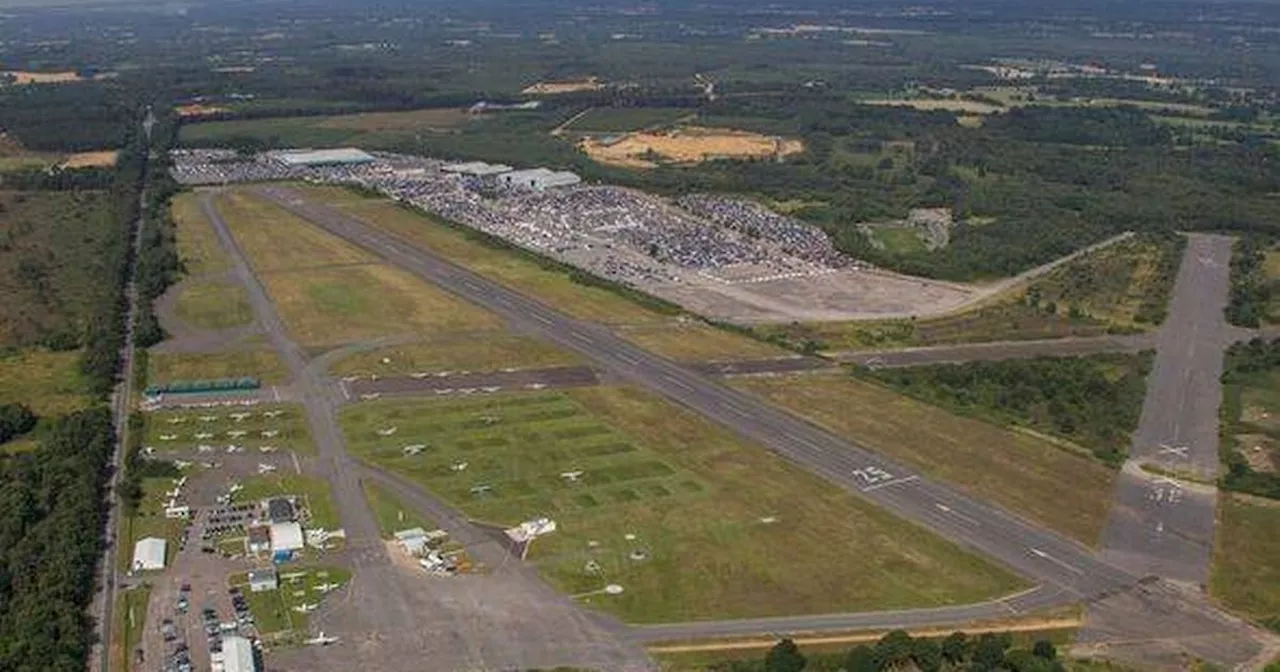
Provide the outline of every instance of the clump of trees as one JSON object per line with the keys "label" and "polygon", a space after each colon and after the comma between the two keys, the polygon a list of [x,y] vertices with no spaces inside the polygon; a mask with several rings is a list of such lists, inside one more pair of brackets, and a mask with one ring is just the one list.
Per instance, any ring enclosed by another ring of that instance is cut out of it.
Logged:
{"label": "clump of trees", "polygon": [[83,670],[92,642],[91,617],[85,612],[94,592],[95,566],[102,550],[101,531],[106,513],[102,505],[107,465],[115,440],[109,409],[100,407],[75,413],[56,421],[35,450],[0,461],[0,669],[22,672],[78,672]]}
{"label": "clump of trees", "polygon": [[1116,467],[1122,463],[1138,421],[1151,359],[1149,354],[1132,355],[1111,355],[1087,358],[1042,358],[858,371],[857,375],[875,380],[920,400],[1004,424],[1020,424],[1061,436],[1090,449],[1101,460]]}
{"label": "clump of trees", "polygon": [[1280,339],[1268,342],[1256,338],[1250,342],[1233,344],[1227,351],[1222,383],[1227,386],[1222,412],[1223,439],[1221,443],[1222,458],[1226,468],[1220,483],[1224,489],[1280,500],[1280,473],[1256,471],[1238,449],[1234,435],[1244,430],[1274,435],[1275,430],[1243,422],[1241,418],[1240,392],[1245,386],[1271,387],[1271,373],[1280,368]]}
{"label": "clump of trees", "polygon": [[1269,246],[1266,241],[1256,236],[1247,236],[1240,239],[1233,252],[1231,263],[1229,300],[1226,310],[1226,319],[1230,324],[1257,329],[1268,317],[1268,310],[1273,290],[1273,282],[1267,277],[1265,269],[1265,253]]}
{"label": "clump of trees", "polygon": [[920,672],[967,671],[1056,672],[1066,669],[1058,657],[1056,646],[1049,640],[1040,639],[1029,648],[1013,647],[1013,637],[1007,633],[988,633],[973,637],[958,631],[942,639],[915,638],[905,631],[898,630],[889,633],[872,645],[859,645],[842,654],[815,654],[807,657],[791,639],[782,639],[759,661],[737,661],[714,665],[709,669],[719,672],[821,672],[839,670],[843,672],[874,672],[915,669]]}
{"label": "clump of trees", "polygon": [[10,403],[0,405],[0,445],[32,430],[36,425],[38,419],[35,413],[27,406],[21,403]]}

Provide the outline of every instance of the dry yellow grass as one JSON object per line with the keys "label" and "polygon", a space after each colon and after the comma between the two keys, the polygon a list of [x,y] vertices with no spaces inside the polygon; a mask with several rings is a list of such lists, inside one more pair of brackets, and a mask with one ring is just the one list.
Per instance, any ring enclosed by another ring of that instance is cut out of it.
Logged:
{"label": "dry yellow grass", "polygon": [[56,352],[39,349],[28,349],[0,358],[0,404],[19,402],[26,404],[39,416],[55,416],[71,412],[89,405],[91,400],[85,393],[78,366],[80,351]]}
{"label": "dry yellow grass", "polygon": [[1114,473],[1093,460],[1067,452],[1049,442],[1023,433],[1017,433],[977,420],[958,416],[870,383],[854,380],[845,374],[738,378],[732,384],[772,401],[870,449],[906,463],[926,473],[1087,544],[1095,544],[1107,513]]}
{"label": "dry yellow grass", "polygon": [[650,351],[676,360],[698,362],[705,361],[779,357],[790,356],[791,352],[762,341],[695,322],[630,328],[620,330],[619,334],[628,340]]}
{"label": "dry yellow grass", "polygon": [[466,110],[462,108],[433,108],[398,112],[376,112],[337,116],[324,118],[313,126],[317,128],[343,129],[370,132],[437,130],[451,129],[466,122],[468,118]]}
{"label": "dry yellow grass", "polygon": [[182,193],[171,200],[171,213],[175,223],[178,252],[188,274],[193,275],[225,271],[229,266],[229,261],[217,238],[216,233],[201,210],[196,193]]}
{"label": "dry yellow grass", "polygon": [[500,330],[504,326],[498,317],[426,284],[414,276],[389,266],[369,264],[330,267],[260,274],[265,286],[293,339],[307,345],[332,345],[401,334],[429,334],[450,331]]}
{"label": "dry yellow grass", "polygon": [[284,383],[288,376],[288,372],[274,351],[264,349],[205,354],[176,354],[151,352],[148,357],[148,380],[152,383],[164,383],[181,380],[224,378],[251,376],[257,377],[265,384]]}
{"label": "dry yellow grass", "polygon": [[186,118],[191,118],[214,115],[229,112],[229,108],[218,106],[209,106],[198,104],[188,104],[174,107],[174,111],[179,117]]}
{"label": "dry yellow grass", "polygon": [[925,99],[878,99],[862,101],[864,104],[881,106],[900,107],[909,107],[920,110],[941,110],[983,115],[996,113],[1002,111],[1001,107],[987,103],[965,100]]}
{"label": "dry yellow grass", "polygon": [[261,273],[345,264],[371,263],[377,261],[374,257],[336,237],[324,232],[281,208],[244,192],[233,191],[219,195],[216,205],[242,249],[257,272]]}
{"label": "dry yellow grass", "polygon": [[115,166],[118,156],[118,150],[104,150],[102,151],[84,152],[72,154],[65,158],[60,167],[67,168],[106,167]]}
{"label": "dry yellow grass", "polygon": [[357,353],[336,362],[330,370],[338,375],[379,375],[406,374],[422,371],[492,371],[508,368],[527,369],[582,364],[581,360],[573,354],[536,338],[504,334],[483,333],[474,335],[461,334],[402,345],[384,347]]}
{"label": "dry yellow grass", "polygon": [[14,78],[14,83],[19,85],[74,82],[83,79],[80,75],[73,71],[44,72],[22,71],[3,71],[2,75]]}
{"label": "dry yellow grass", "polygon": [[550,95],[586,91],[594,91],[603,88],[597,77],[589,77],[581,80],[563,81],[548,81],[535,83],[523,89],[520,93],[528,95],[539,94]]}
{"label": "dry yellow grass", "polygon": [[688,126],[668,131],[632,133],[610,143],[594,138],[584,138],[578,146],[592,159],[605,164],[636,168],[650,168],[659,164],[652,158],[655,154],[662,157],[662,161],[676,163],[696,163],[719,158],[739,159],[786,156],[803,151],[805,145],[799,140],[767,136],[746,131]]}

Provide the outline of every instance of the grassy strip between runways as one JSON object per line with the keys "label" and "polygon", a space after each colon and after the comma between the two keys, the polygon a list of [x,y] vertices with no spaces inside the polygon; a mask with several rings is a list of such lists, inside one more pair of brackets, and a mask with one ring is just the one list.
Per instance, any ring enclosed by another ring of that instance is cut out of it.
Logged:
{"label": "grassy strip between runways", "polygon": [[[340,417],[353,455],[414,480],[478,520],[508,526],[543,515],[556,519],[558,530],[533,542],[529,558],[546,577],[566,593],[636,623],[933,606],[985,600],[1023,588],[1021,580],[919,527],[884,512],[689,412],[636,389],[601,387],[564,392],[516,393],[443,400],[390,399],[352,405]],[[611,582],[624,586],[623,595],[608,595],[598,592]]]}
{"label": "grassy strip between runways", "polygon": [[1062,450],[1050,442],[1027,434],[1013,432],[980,420],[966,418],[906,397],[874,383],[855,380],[843,374],[739,378],[731,382],[737,387],[755,393],[873,451],[901,461],[972,494],[1090,545],[1096,542],[1108,510],[1114,473],[1094,460]]}
{"label": "grassy strip between runways", "polygon": [[174,197],[171,202],[171,212],[175,223],[178,252],[187,274],[195,276],[226,271],[230,266],[229,260],[218,239],[215,231],[201,209],[198,195],[194,193],[184,193]]}
{"label": "grassy strip between runways", "polygon": [[372,255],[314,226],[280,207],[246,192],[234,191],[219,195],[215,204],[241,249],[257,273],[305,269],[324,266],[372,263],[378,261]]}
{"label": "grassy strip between runways", "polygon": [[247,377],[256,377],[265,385],[284,383],[288,378],[287,369],[274,351],[263,348],[214,353],[173,353],[151,352],[148,358],[148,381],[155,383],[165,383],[183,380],[197,380]]}
{"label": "grassy strip between runways", "polygon": [[1242,495],[1223,495],[1219,514],[1220,518],[1211,584],[1213,595],[1233,610],[1280,633],[1280,534],[1280,502]]}
{"label": "grassy strip between runways", "polygon": [[404,375],[416,372],[431,371],[495,371],[503,369],[529,369],[576,365],[583,362],[577,356],[536,338],[493,332],[479,332],[468,336],[458,335],[401,345],[382,347],[357,353],[340,359],[330,369],[335,375]]}
{"label": "grassy strip between runways", "polygon": [[362,489],[372,511],[382,536],[388,539],[392,538],[395,532],[418,527],[428,530],[436,529],[435,523],[403,505],[392,493],[372,482],[362,481]]}
{"label": "grassy strip between runways", "polygon": [[214,281],[187,281],[179,287],[175,310],[176,316],[185,324],[197,329],[222,329],[249,324],[254,318],[246,290],[240,284]]}

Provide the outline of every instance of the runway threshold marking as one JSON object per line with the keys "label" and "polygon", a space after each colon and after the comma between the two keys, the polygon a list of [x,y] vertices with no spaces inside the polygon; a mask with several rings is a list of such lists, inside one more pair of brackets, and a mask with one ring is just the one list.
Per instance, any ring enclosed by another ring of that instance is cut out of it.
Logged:
{"label": "runway threshold marking", "polygon": [[862,489],[862,492],[868,492],[895,485],[903,484],[915,481],[919,478],[917,475],[912,475],[896,479],[885,481],[871,485]]}
{"label": "runway threshold marking", "polygon": [[537,321],[543,324],[548,326],[552,325],[552,321],[546,317],[539,313],[532,313],[532,317]]}
{"label": "runway threshold marking", "polygon": [[663,374],[663,379],[670,383],[687,391],[691,391],[694,389],[678,378],[669,374]]}
{"label": "runway threshold marking", "polygon": [[1031,554],[1039,558],[1057,565],[1075,574],[1080,575],[1084,573],[1081,569],[1063,561],[1039,549],[1030,547],[1028,549]]}

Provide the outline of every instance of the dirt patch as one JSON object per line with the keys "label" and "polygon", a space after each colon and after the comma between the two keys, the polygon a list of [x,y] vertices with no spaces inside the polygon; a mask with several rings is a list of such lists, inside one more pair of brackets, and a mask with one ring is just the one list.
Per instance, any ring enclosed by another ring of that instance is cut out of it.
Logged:
{"label": "dirt patch", "polygon": [[585,91],[593,91],[601,89],[604,85],[600,83],[597,77],[589,77],[581,80],[551,81],[539,82],[522,89],[521,94],[532,95],[540,94],[551,95]]}
{"label": "dirt patch", "polygon": [[1276,472],[1277,457],[1280,457],[1280,442],[1264,434],[1242,434],[1236,436],[1237,450],[1247,461],[1250,467],[1256,472],[1269,473]]}
{"label": "dirt patch", "polygon": [[109,167],[115,165],[118,157],[118,151],[114,150],[104,150],[102,151],[83,152],[72,154],[65,158],[60,165],[64,168]]}
{"label": "dirt patch", "polygon": [[74,82],[85,79],[73,71],[45,72],[17,71],[4,71],[0,77],[8,79],[12,79],[13,83],[19,85]]}
{"label": "dirt patch", "polygon": [[578,145],[592,159],[605,164],[636,168],[651,168],[663,163],[690,164],[716,159],[742,159],[768,157],[779,158],[804,151],[804,144],[798,140],[743,131],[692,126],[663,131],[634,133],[606,138],[584,138]]}
{"label": "dirt patch", "polygon": [[215,115],[230,112],[230,108],[218,106],[208,106],[200,104],[188,104],[174,107],[174,111],[179,117],[186,118],[195,118]]}
{"label": "dirt patch", "polygon": [[462,108],[431,108],[398,112],[380,112],[345,115],[326,118],[316,124],[314,127],[371,132],[429,130],[444,130],[451,129],[465,123],[468,118],[466,110]]}
{"label": "dirt patch", "polygon": [[402,544],[393,540],[384,540],[383,543],[392,562],[395,566],[420,574],[424,574],[418,563],[417,559],[407,552]]}

